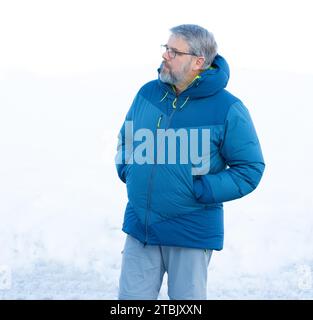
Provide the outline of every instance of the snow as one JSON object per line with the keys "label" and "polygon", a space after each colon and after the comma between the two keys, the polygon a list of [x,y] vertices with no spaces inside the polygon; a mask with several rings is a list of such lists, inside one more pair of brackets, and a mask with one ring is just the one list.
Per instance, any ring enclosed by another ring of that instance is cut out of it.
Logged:
{"label": "snow", "polygon": [[[122,71],[110,70],[49,77],[21,70],[9,70],[0,74],[0,245],[0,299],[116,299],[123,244],[125,236],[121,230],[126,199],[125,185],[118,180],[114,164],[115,147],[118,131],[135,93],[143,83],[155,78],[155,69],[150,69],[123,69],[123,81],[119,78]],[[244,198],[225,204],[225,243],[223,252],[213,252],[208,275],[208,299],[313,299],[313,203],[310,165],[313,159],[311,132],[313,75],[271,71],[233,70],[228,89],[242,99],[250,110],[261,142],[267,167],[262,181],[256,191]],[[159,299],[168,299],[165,276]]]}

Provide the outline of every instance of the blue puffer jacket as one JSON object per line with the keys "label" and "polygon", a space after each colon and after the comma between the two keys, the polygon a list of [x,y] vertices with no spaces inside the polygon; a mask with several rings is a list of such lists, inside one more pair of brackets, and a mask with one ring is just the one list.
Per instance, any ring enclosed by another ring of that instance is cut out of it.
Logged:
{"label": "blue puffer jacket", "polygon": [[[154,133],[159,129],[177,129],[184,128],[190,133],[190,129],[210,129],[210,137],[209,172],[203,175],[194,176],[191,171],[194,166],[189,159],[188,163],[165,164],[155,163],[158,146],[156,141],[153,155],[146,153],[147,163],[139,163],[133,160],[138,152],[143,152],[139,142],[125,134],[125,122],[120,131],[116,165],[119,177],[127,185],[128,201],[124,218],[123,231],[131,235],[146,244],[198,248],[219,250],[223,248],[224,229],[223,224],[223,202],[233,200],[244,196],[256,188],[262,176],[265,167],[258,138],[248,111],[240,100],[225,90],[229,77],[229,67],[224,58],[217,55],[210,69],[204,71],[181,93],[177,97],[173,87],[158,80],[147,83],[139,90],[127,115],[125,121],[132,121],[134,135],[139,129],[148,128]],[[179,155],[179,142],[176,146]]]}

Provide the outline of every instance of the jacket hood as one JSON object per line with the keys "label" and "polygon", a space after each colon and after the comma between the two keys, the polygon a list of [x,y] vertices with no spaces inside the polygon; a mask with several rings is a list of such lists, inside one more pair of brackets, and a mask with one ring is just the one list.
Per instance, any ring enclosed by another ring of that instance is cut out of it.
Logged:
{"label": "jacket hood", "polygon": [[[180,94],[181,97],[188,97],[194,99],[210,96],[215,94],[226,87],[229,79],[230,72],[228,64],[226,60],[220,55],[216,55],[216,56],[210,68],[207,69],[200,73],[190,85],[182,92]],[[167,83],[162,82],[158,76],[158,82],[162,89],[170,94],[175,95],[175,93],[171,85]],[[160,73],[160,67],[157,72]]]}

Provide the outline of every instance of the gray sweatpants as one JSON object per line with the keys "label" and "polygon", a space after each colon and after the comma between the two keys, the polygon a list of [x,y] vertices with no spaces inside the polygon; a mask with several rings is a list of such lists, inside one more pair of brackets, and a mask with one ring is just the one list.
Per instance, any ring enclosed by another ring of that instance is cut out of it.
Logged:
{"label": "gray sweatpants", "polygon": [[168,276],[168,295],[170,299],[181,300],[205,300],[207,288],[207,271],[210,260],[212,254],[212,250],[208,250],[168,246],[144,245],[132,236],[127,235],[124,248],[123,253],[119,287],[118,299],[123,300],[153,300],[157,299],[162,283],[164,273],[167,272]]}

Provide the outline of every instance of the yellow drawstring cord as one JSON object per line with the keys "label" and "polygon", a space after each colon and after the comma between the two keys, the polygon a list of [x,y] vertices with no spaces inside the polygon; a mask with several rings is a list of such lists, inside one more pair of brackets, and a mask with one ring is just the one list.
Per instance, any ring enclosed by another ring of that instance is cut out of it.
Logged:
{"label": "yellow drawstring cord", "polygon": [[[176,107],[177,100],[177,96],[173,101],[172,104],[172,106],[175,110],[177,106]],[[184,105],[188,102],[189,98],[189,95],[184,102],[180,107],[180,109],[184,107]],[[159,102],[162,102],[167,96],[169,92],[167,91],[165,95],[163,97]]]}
{"label": "yellow drawstring cord", "polygon": [[180,107],[180,109],[182,109],[184,105],[188,102],[189,98],[189,96],[188,96],[185,101]]}
{"label": "yellow drawstring cord", "polygon": [[164,96],[160,101],[161,102],[167,97],[168,93],[168,90]]}
{"label": "yellow drawstring cord", "polygon": [[[177,101],[177,97],[173,100],[172,105],[172,106],[174,109],[178,106],[176,106]],[[185,99],[184,103],[180,106],[180,108],[181,110],[188,101],[189,99],[189,96]]]}

